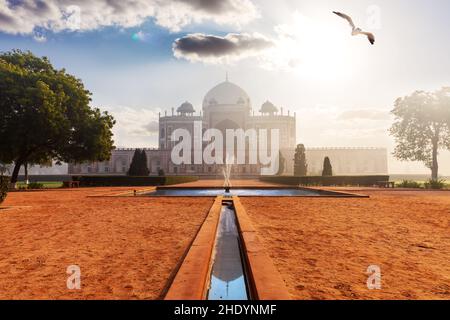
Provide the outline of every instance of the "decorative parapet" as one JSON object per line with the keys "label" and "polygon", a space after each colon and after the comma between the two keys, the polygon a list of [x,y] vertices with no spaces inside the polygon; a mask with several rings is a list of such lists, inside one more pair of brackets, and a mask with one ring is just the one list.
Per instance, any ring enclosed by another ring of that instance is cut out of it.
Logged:
{"label": "decorative parapet", "polygon": [[305,151],[321,151],[340,150],[358,150],[362,151],[367,150],[387,150],[386,148],[378,147],[309,147],[305,149],[307,150]]}
{"label": "decorative parapet", "polygon": [[161,149],[157,148],[117,148],[113,150],[113,152],[116,151],[135,151],[137,149],[148,151],[158,151]]}

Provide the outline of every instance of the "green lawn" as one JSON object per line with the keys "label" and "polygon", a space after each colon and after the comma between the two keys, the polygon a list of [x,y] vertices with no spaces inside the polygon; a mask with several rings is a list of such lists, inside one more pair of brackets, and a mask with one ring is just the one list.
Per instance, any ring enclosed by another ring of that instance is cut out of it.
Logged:
{"label": "green lawn", "polygon": [[[429,180],[407,180],[410,182],[414,183],[418,183],[420,186],[420,188],[425,188],[425,183],[429,182],[427,181]],[[445,185],[443,189],[450,189],[450,180],[441,180],[443,181]],[[401,184],[403,180],[396,180],[395,183],[396,187],[401,187],[400,184]],[[409,186],[407,187],[411,187],[413,186]]]}
{"label": "green lawn", "polygon": [[[43,184],[44,188],[48,189],[55,188],[59,188],[63,186],[63,182],[57,181],[37,181],[38,183]],[[25,182],[22,181],[17,183],[17,188],[23,188],[26,186]],[[35,182],[34,180],[33,182]]]}
{"label": "green lawn", "polygon": [[[407,180],[410,181],[414,181],[418,183],[425,184],[423,183],[428,182],[428,180]],[[443,179],[444,183],[449,184],[450,184],[450,180],[444,180]],[[396,183],[400,183],[404,180],[395,180]]]}

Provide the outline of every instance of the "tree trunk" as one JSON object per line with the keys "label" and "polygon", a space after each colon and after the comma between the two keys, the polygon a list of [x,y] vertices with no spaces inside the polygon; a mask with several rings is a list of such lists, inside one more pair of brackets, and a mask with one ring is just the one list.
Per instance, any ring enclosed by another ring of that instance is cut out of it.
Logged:
{"label": "tree trunk", "polygon": [[432,180],[437,181],[438,179],[438,144],[436,140],[433,141],[432,160],[432,164],[431,168],[432,174]]}
{"label": "tree trunk", "polygon": [[10,181],[12,185],[15,185],[17,181],[19,172],[22,165],[23,164],[22,161],[16,161],[14,164],[14,168],[11,177],[11,181]]}
{"label": "tree trunk", "polygon": [[25,182],[27,186],[29,184],[28,173],[28,163],[24,163],[24,168],[25,178]]}

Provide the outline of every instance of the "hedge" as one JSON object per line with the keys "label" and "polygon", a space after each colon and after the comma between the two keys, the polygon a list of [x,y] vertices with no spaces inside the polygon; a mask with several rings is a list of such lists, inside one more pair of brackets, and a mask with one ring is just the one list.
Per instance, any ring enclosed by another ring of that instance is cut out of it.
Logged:
{"label": "hedge", "polygon": [[[38,181],[53,182],[58,182],[71,181],[71,176],[66,174],[57,174],[55,175],[29,175],[28,177],[29,181],[40,182]],[[19,175],[18,177],[18,181],[25,181],[25,176],[23,175]]]}
{"label": "hedge", "polygon": [[292,176],[268,176],[260,177],[260,180],[265,182],[292,185],[335,186],[373,186],[377,184],[377,182],[384,181],[389,181],[389,175],[371,175],[369,176],[304,176],[300,177]]}
{"label": "hedge", "polygon": [[95,175],[85,175],[81,176],[72,176],[72,181],[79,181],[81,186],[146,186],[169,185],[197,181],[199,177],[193,176],[129,176]]}
{"label": "hedge", "polygon": [[0,176],[0,203],[2,203],[5,199],[6,198],[9,187],[10,181],[10,177],[6,176]]}

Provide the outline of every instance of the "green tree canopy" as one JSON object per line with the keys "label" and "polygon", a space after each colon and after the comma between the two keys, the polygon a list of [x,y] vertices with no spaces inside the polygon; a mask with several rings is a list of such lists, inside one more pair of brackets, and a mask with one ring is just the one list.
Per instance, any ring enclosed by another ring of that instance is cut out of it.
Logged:
{"label": "green tree canopy", "polygon": [[294,176],[306,176],[307,174],[307,164],[305,151],[305,147],[303,144],[299,144],[296,148],[294,158]]}
{"label": "green tree canopy", "polygon": [[323,167],[322,176],[331,176],[333,175],[331,162],[329,158],[330,157],[325,157],[324,160]]}
{"label": "green tree canopy", "polygon": [[410,95],[396,100],[392,113],[395,117],[395,121],[390,130],[391,134],[395,139],[396,145],[393,155],[400,160],[419,161],[424,163],[431,171],[433,180],[438,180],[438,153],[440,149],[450,149],[450,88],[448,87],[435,92],[431,92],[417,91]]}
{"label": "green tree canopy", "polygon": [[116,121],[106,112],[102,112],[97,108],[90,108],[91,93],[85,89],[82,81],[67,73],[64,69],[60,70],[55,69],[47,58],[40,58],[35,56],[30,52],[23,52],[15,50],[0,54],[0,161],[8,163],[14,163],[14,169],[12,173],[11,182],[16,183],[20,167],[25,163],[41,163],[53,160],[69,162],[96,161],[103,161],[109,159],[113,146],[112,133],[111,129]]}

